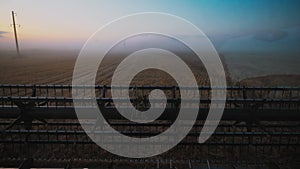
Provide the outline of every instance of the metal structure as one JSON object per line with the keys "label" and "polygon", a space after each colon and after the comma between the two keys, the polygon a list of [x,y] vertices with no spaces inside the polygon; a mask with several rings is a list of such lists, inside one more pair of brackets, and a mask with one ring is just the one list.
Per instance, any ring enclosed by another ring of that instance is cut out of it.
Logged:
{"label": "metal structure", "polygon": [[[133,137],[148,137],[158,134],[168,128],[176,117],[180,103],[180,92],[186,92],[193,94],[194,90],[199,90],[201,97],[200,103],[195,103],[201,108],[196,123],[191,131],[181,143],[168,152],[153,158],[145,159],[128,159],[117,157],[103,150],[93,143],[83,130],[77,120],[73,105],[71,85],[0,85],[0,125],[2,129],[0,140],[0,147],[2,154],[0,158],[0,167],[17,167],[21,168],[36,167],[63,167],[67,168],[76,167],[119,168],[241,168],[270,168],[275,167],[298,168],[300,164],[299,154],[300,148],[300,87],[228,87],[226,105],[222,120],[214,134],[205,144],[197,144],[197,138],[206,118],[210,103],[210,93],[211,87],[187,88],[181,91],[176,86],[129,86],[131,102],[137,109],[146,109],[150,106],[147,97],[151,90],[160,89],[164,91],[168,101],[166,109],[163,114],[155,122],[143,124],[131,122],[123,118],[115,109],[111,96],[111,86],[75,86],[87,90],[93,87],[96,89],[97,102],[103,114],[112,126],[120,132]],[[86,131],[98,134],[112,134],[93,131]],[[120,93],[129,88],[119,87]],[[96,125],[92,122],[87,122],[87,125]],[[122,98],[118,102],[123,103]],[[94,119],[93,114],[89,118]],[[119,140],[112,140],[113,143]]]}

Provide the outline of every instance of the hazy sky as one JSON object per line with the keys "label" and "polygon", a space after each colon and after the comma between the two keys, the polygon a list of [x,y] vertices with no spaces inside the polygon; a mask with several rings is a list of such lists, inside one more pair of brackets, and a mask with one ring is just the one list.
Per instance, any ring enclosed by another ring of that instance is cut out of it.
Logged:
{"label": "hazy sky", "polygon": [[122,16],[138,12],[164,12],[176,15],[184,18],[192,22],[206,33],[219,51],[245,51],[266,50],[268,47],[270,51],[278,48],[282,51],[294,52],[299,53],[300,37],[300,1],[296,0],[199,0],[195,1],[153,0],[149,1],[141,0],[99,1],[71,0],[56,1],[50,0],[39,1],[35,0],[18,1],[12,0],[1,0],[0,5],[0,48],[5,49],[15,49],[11,23],[12,23],[11,12],[13,10],[17,13],[16,20],[21,26],[18,30],[21,49],[63,48],[70,49],[80,49],[89,36],[106,23]]}

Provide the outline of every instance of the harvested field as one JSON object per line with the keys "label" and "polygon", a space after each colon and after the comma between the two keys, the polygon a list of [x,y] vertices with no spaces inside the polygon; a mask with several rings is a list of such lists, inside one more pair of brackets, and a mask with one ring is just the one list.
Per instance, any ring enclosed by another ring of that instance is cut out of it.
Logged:
{"label": "harvested field", "polygon": [[[234,166],[252,168],[269,168],[273,165],[283,168],[294,168],[299,166],[299,120],[281,115],[280,111],[294,116],[293,112],[299,112],[299,91],[297,83],[293,84],[297,88],[259,88],[266,86],[268,82],[274,83],[278,81],[269,81],[257,82],[246,79],[238,84],[242,86],[248,86],[252,83],[259,86],[254,88],[232,86],[228,92],[226,107],[228,113],[232,109],[236,109],[245,114],[242,120],[232,117],[221,121],[213,136],[204,144],[198,144],[197,139],[204,123],[203,118],[197,121],[190,133],[182,142],[170,150],[158,156],[134,161],[114,155],[97,146],[84,132],[77,120],[73,118],[61,119],[46,119],[47,125],[33,118],[30,125],[25,124],[26,119],[10,126],[15,119],[7,117],[0,120],[1,138],[0,148],[2,152],[0,156],[0,167],[5,163],[7,167],[13,167],[29,159],[34,159],[32,165],[38,167],[65,167],[69,165],[77,167],[128,168],[196,168],[211,166],[218,168],[230,167]],[[40,108],[64,111],[73,106],[70,87],[74,65],[79,52],[69,51],[61,52],[30,51],[19,58],[15,57],[12,52],[0,52],[0,79],[2,84],[34,84],[38,86],[18,86],[2,85],[0,90],[1,98],[0,110],[7,113],[5,108],[11,108],[11,113],[18,111],[16,104],[19,96],[32,96],[34,105],[38,102],[36,107],[38,112]],[[148,125],[138,125],[134,123],[128,123],[128,120],[110,119],[109,123],[117,130],[130,136],[138,137],[145,136],[151,136],[164,131],[172,124],[173,120],[158,120]],[[174,79],[164,72],[156,70],[147,70],[138,74],[130,84],[134,86],[169,86],[165,92],[169,99],[177,99],[179,92],[172,86],[176,86]],[[113,55],[103,60],[98,71],[96,85],[109,85],[113,72],[124,56],[120,55]],[[209,86],[209,82],[204,68],[201,63],[183,58],[192,70],[200,87]],[[102,108],[110,108],[114,106],[109,100],[110,96],[110,89],[99,86],[96,91],[97,96],[108,99],[98,105]],[[137,107],[147,108],[148,104],[145,105],[144,99],[140,94],[148,94],[151,90],[146,88],[144,92],[130,92],[130,97],[137,100],[132,104]],[[201,98],[209,100],[200,104],[204,108],[209,107],[210,92],[205,87],[201,91]],[[268,113],[268,110],[276,112],[275,120],[272,116],[263,116],[257,113]],[[225,64],[228,85],[233,85]],[[179,106],[176,102],[168,104],[169,108]],[[95,121],[86,121],[92,127],[96,125]],[[7,100],[6,97],[13,97],[12,100]],[[38,105],[45,101],[45,105]],[[220,57],[224,63],[224,57]],[[257,118],[264,117],[264,120]],[[54,84],[58,86],[50,86]]]}
{"label": "harvested field", "polygon": [[[7,52],[0,52],[0,72],[1,70],[0,79],[2,84],[71,84],[73,71],[77,56],[79,52],[77,51],[26,51],[23,53],[21,58],[15,56],[14,52]],[[131,85],[158,85],[171,86],[176,84],[173,78],[164,72],[159,70],[147,70],[139,73],[133,80]],[[111,81],[111,78],[115,69],[125,56],[113,54],[111,54],[103,60],[98,71],[96,82],[96,84],[109,85]],[[206,71],[204,67],[200,61],[190,60],[186,58],[184,59],[194,74],[199,86],[207,86],[209,83]],[[225,71],[227,76],[227,83],[231,84],[230,77],[228,71]],[[225,59],[221,56],[223,63]],[[226,65],[224,63],[225,70],[227,70]]]}

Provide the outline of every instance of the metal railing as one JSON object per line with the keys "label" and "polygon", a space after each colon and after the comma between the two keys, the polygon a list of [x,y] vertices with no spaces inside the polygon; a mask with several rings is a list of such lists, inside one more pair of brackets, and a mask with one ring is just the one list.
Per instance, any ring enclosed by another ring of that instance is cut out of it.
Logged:
{"label": "metal railing", "polygon": [[[121,116],[114,107],[114,102],[123,102],[123,99],[111,100],[111,87],[102,85],[92,86],[75,86],[88,90],[95,88],[96,99],[102,113],[107,119],[110,125],[122,133],[134,137],[148,137],[158,134],[168,128],[176,118],[180,104],[180,92],[188,92],[192,94],[194,90],[199,90],[201,97],[200,103],[194,103],[200,106],[196,124],[185,139],[169,153],[159,156],[155,159],[149,159],[149,164],[143,159],[139,161],[133,161],[129,159],[119,159],[100,149],[86,134],[82,129],[74,110],[71,85],[11,85],[1,84],[0,89],[0,130],[0,148],[2,153],[0,157],[0,166],[15,167],[30,163],[30,166],[41,167],[71,167],[92,167],[100,164],[108,168],[113,166],[117,169],[120,162],[125,164],[122,168],[127,165],[137,166],[139,162],[146,166],[154,166],[151,168],[171,168],[183,166],[187,168],[194,168],[196,163],[204,167],[221,165],[225,163],[238,166],[240,162],[244,160],[243,164],[263,167],[267,164],[265,160],[258,162],[242,154],[250,154],[258,159],[264,158],[277,160],[279,157],[278,165],[284,165],[291,159],[284,157],[285,153],[296,154],[300,149],[300,87],[227,87],[227,96],[224,113],[221,122],[212,137],[203,144],[197,144],[197,138],[202,128],[210,106],[210,95],[211,87],[184,88],[185,91],[180,91],[178,87],[172,86],[140,86],[120,87],[116,90],[130,90],[131,103],[138,108],[150,108],[146,96],[154,89],[160,89],[164,91],[167,97],[167,106],[162,116],[154,122],[143,124],[130,122]],[[94,127],[95,122],[86,122],[89,126]],[[102,133],[97,131],[89,131],[101,135],[111,133]],[[186,153],[194,150],[200,151],[196,154]],[[93,154],[98,153],[103,155],[92,158]],[[217,89],[225,89],[221,87],[213,87]],[[188,154],[181,158],[182,153]],[[111,140],[117,143],[118,140]],[[62,162],[57,162],[62,158]],[[94,118],[91,114],[90,119]],[[87,154],[86,150],[90,150]]]}

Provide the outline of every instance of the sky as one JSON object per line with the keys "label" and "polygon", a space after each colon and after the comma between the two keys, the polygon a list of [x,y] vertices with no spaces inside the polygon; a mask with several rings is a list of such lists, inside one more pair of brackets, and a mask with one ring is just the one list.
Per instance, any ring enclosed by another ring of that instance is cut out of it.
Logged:
{"label": "sky", "polygon": [[296,0],[199,0],[192,1],[156,0],[147,1],[145,0],[132,0],[110,1],[100,0],[96,1],[74,0],[64,0],[60,1],[46,0],[42,1],[34,0],[19,1],[13,0],[0,0],[0,49],[14,50],[15,46],[13,36],[11,13],[12,9],[17,13],[16,21],[21,27],[17,27],[20,44],[20,49],[80,49],[85,42],[94,32],[107,23],[122,16],[140,12],[160,12],[169,13],[187,19],[201,29],[209,38],[219,52],[227,53],[234,52],[260,52],[264,53],[269,52],[282,52],[294,54],[299,54],[300,36],[300,1]]}
{"label": "sky", "polygon": [[[23,0],[0,0],[0,52],[4,50],[15,50],[15,44],[13,34],[11,12],[12,10],[16,12],[16,21],[21,27],[17,27],[18,33],[20,50],[42,50],[74,50],[79,51],[90,36],[107,23],[124,16],[141,12],[160,12],[167,13],[178,16],[187,20],[194,24],[206,34],[213,44],[217,51],[225,57],[227,65],[232,77],[238,79],[249,77],[273,74],[300,74],[300,69],[299,65],[300,61],[300,0],[294,0],[191,0],[187,1],[181,0],[108,0],[62,0],[58,1],[50,0]],[[187,38],[199,38],[195,36],[183,35]]]}

